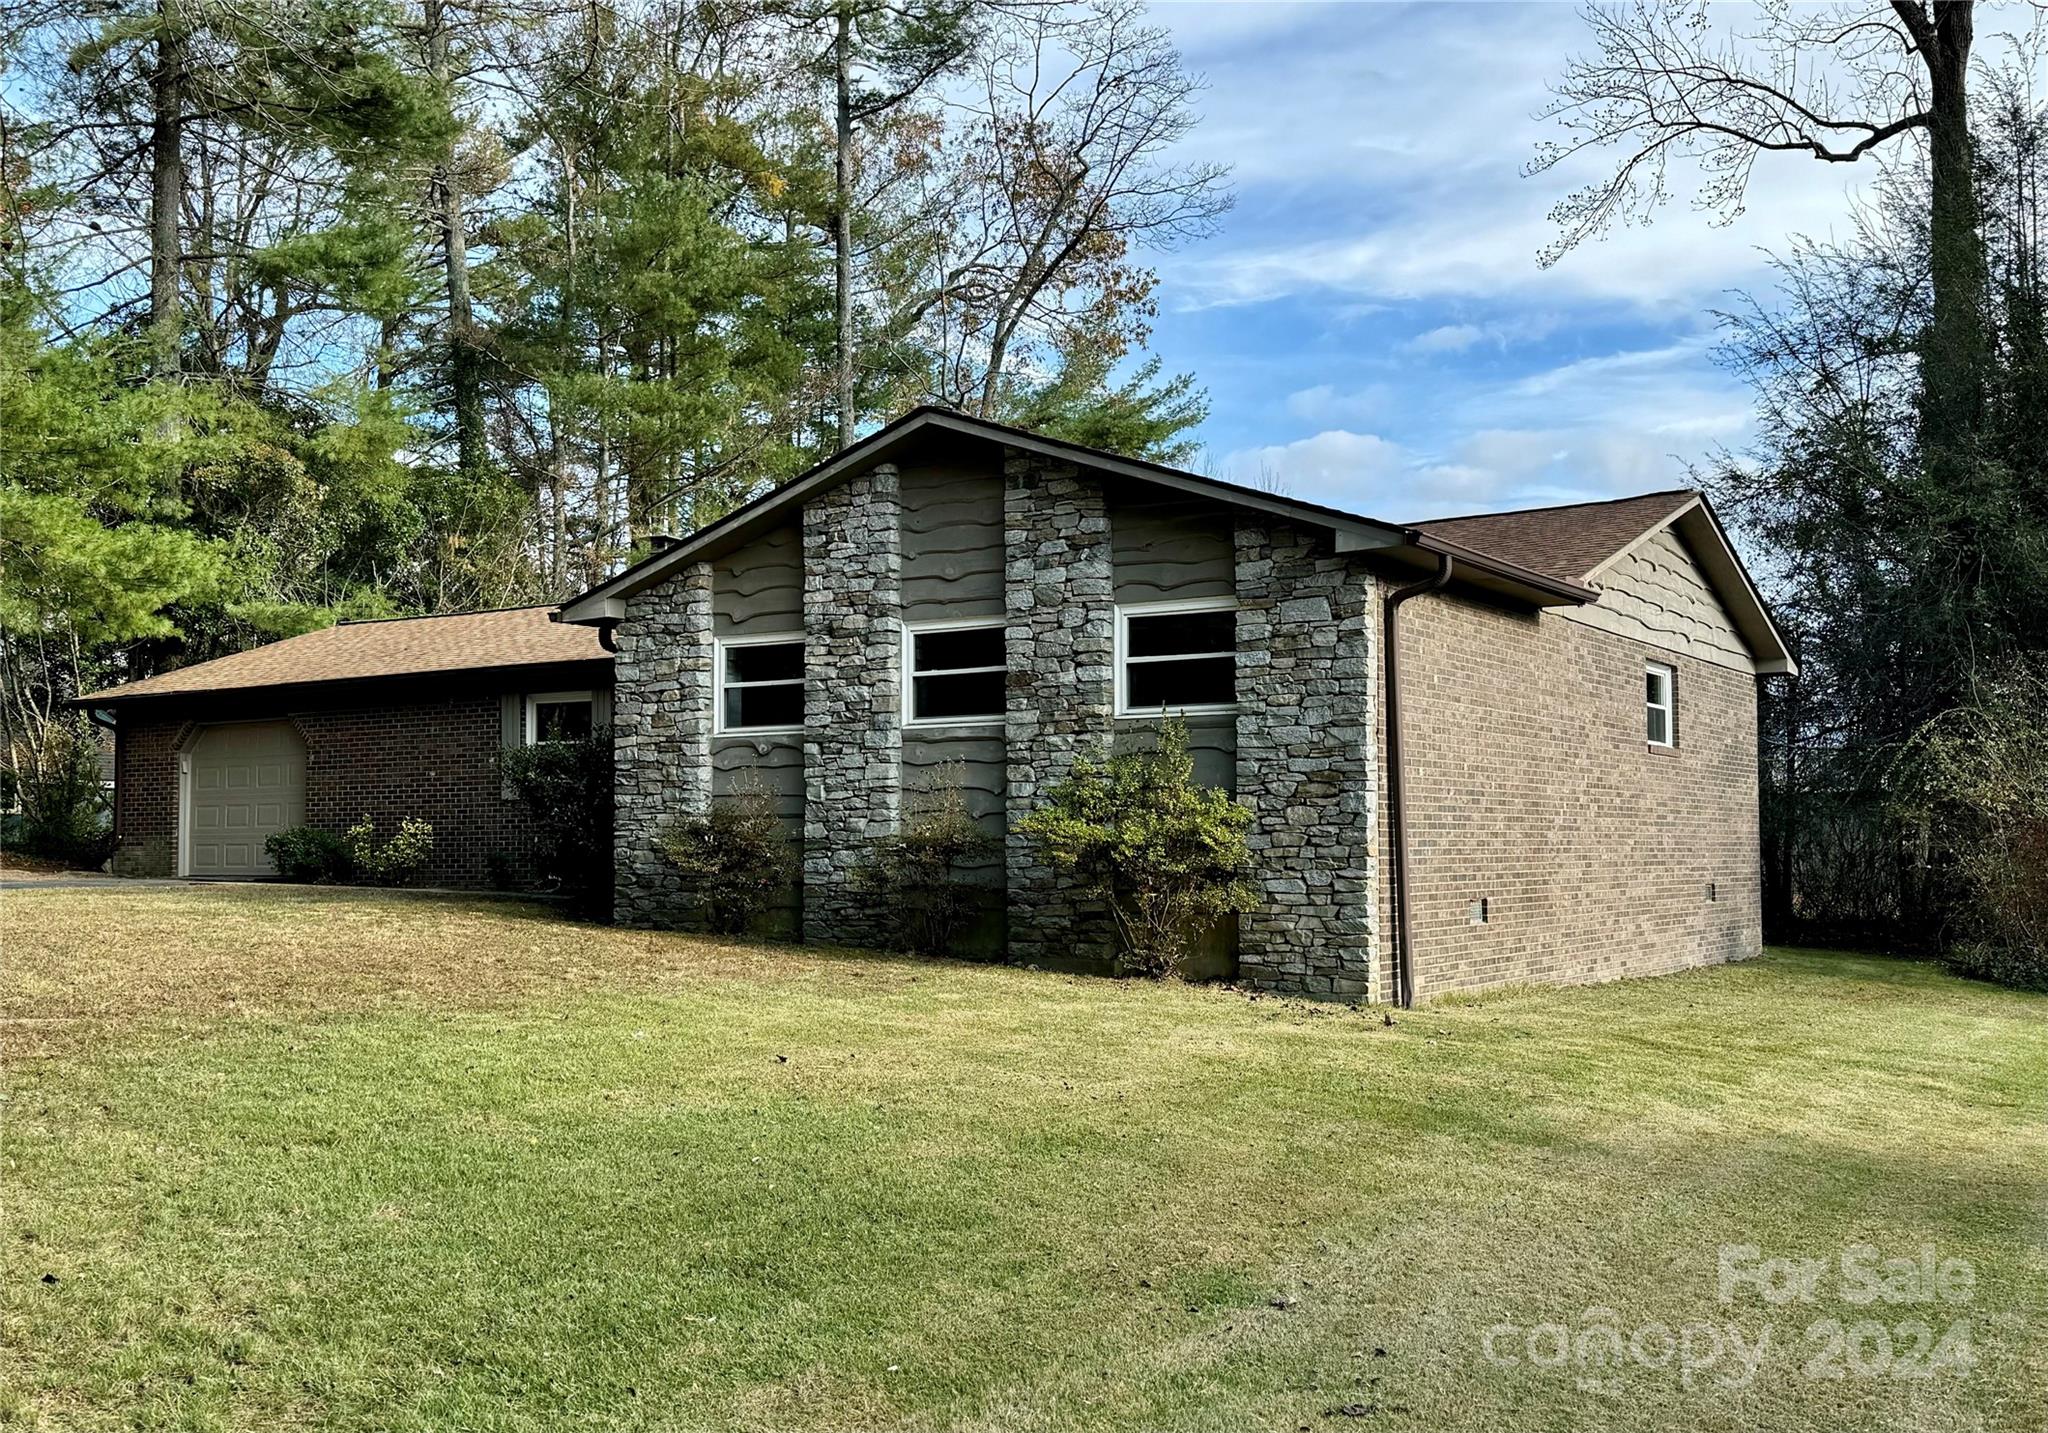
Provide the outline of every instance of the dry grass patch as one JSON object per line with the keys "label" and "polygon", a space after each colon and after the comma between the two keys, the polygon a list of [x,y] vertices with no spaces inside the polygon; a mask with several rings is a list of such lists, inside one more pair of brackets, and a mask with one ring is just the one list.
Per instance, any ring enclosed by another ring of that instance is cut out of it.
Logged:
{"label": "dry grass patch", "polygon": [[567,920],[545,903],[361,890],[219,885],[212,887],[8,890],[0,893],[0,1020],[13,1058],[32,1058],[95,1043],[114,1031],[180,1019],[358,1013],[391,1007],[472,1010],[571,994],[717,980],[887,980],[908,978],[915,971],[888,958],[624,930]]}

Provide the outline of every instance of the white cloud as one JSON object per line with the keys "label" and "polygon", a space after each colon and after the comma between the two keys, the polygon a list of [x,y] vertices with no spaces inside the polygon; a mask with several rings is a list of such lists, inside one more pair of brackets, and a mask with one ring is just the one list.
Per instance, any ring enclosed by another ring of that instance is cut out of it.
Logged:
{"label": "white cloud", "polygon": [[[1593,356],[1506,380],[1463,384],[1431,413],[1436,437],[1400,439],[1334,424],[1292,442],[1252,446],[1230,452],[1219,465],[1225,477],[1277,486],[1292,495],[1395,521],[1612,497],[1684,484],[1692,463],[1717,444],[1739,447],[1752,420],[1745,390],[1699,361],[1702,339],[1664,346]],[[1327,384],[1289,395],[1289,412],[1316,422],[1315,414],[1340,411],[1348,396]],[[1400,414],[1399,395],[1388,394],[1375,407],[1390,416]]]}
{"label": "white cloud", "polygon": [[1285,409],[1290,416],[1317,424],[1339,424],[1371,421],[1386,411],[1395,398],[1386,385],[1373,385],[1351,390],[1339,390],[1330,384],[1324,383],[1290,393],[1285,400]]}
{"label": "white cloud", "polygon": [[1482,345],[1503,350],[1519,344],[1537,341],[1556,331],[1561,321],[1553,314],[1528,314],[1505,320],[1441,325],[1418,334],[1403,344],[1405,350],[1420,354],[1461,354]]}

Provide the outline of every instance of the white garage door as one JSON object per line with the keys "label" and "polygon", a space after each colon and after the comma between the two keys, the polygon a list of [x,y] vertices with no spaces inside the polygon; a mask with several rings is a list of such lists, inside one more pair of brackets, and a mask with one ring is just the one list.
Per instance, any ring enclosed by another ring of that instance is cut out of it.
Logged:
{"label": "white garage door", "polygon": [[188,876],[267,876],[275,873],[263,845],[267,836],[303,822],[306,756],[304,743],[289,722],[220,725],[204,729],[189,749]]}

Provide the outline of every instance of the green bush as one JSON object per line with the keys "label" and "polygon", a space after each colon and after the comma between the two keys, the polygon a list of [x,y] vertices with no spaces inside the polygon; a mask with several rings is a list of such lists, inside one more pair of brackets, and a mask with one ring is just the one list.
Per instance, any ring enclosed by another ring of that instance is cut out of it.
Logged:
{"label": "green bush", "polygon": [[110,814],[101,772],[97,739],[82,721],[55,720],[41,730],[39,741],[22,740],[14,749],[0,782],[6,796],[20,805],[20,819],[8,836],[7,844],[84,869],[98,868],[112,853]]}
{"label": "green bush", "polygon": [[405,818],[392,836],[380,842],[373,819],[367,814],[344,834],[342,841],[354,878],[363,884],[387,886],[403,885],[417,876],[431,857],[434,842],[432,824],[416,818]]}
{"label": "green bush", "polygon": [[278,875],[289,881],[313,883],[346,883],[354,874],[348,848],[339,835],[302,824],[266,837],[265,849]]}
{"label": "green bush", "polygon": [[586,913],[599,914],[609,910],[612,872],[613,801],[613,746],[610,728],[597,728],[588,737],[504,749],[498,761],[502,778],[532,814],[539,836],[540,868]]}
{"label": "green bush", "polygon": [[661,849],[685,879],[709,929],[720,934],[744,934],[757,918],[788,891],[798,866],[792,843],[767,791],[756,784],[714,801],[706,815],[678,819],[661,836]]}
{"label": "green bush", "polygon": [[1105,763],[1078,762],[1071,777],[1051,790],[1047,802],[1018,823],[1052,867],[1072,873],[1087,890],[1105,899],[1118,927],[1123,969],[1150,975],[1179,975],[1204,925],[1224,914],[1250,909],[1257,895],[1251,881],[1252,859],[1245,838],[1252,814],[1221,791],[1195,783],[1184,722],[1172,718],[1163,723],[1155,751],[1118,754]]}
{"label": "green bush", "polygon": [[966,880],[963,868],[994,853],[1002,843],[980,827],[966,805],[960,764],[951,762],[939,773],[923,804],[900,833],[875,839],[869,857],[855,873],[856,885],[880,901],[896,944],[915,953],[934,955],[950,953],[986,898],[986,888]]}

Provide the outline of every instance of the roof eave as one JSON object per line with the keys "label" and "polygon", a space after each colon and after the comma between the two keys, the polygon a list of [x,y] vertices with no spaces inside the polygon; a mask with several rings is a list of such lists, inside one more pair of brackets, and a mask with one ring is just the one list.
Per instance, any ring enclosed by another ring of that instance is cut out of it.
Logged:
{"label": "roof eave", "polygon": [[1488,555],[1449,539],[1417,529],[1408,534],[1408,544],[1424,552],[1448,556],[1472,569],[1495,578],[1535,606],[1583,605],[1598,601],[1599,591],[1584,584],[1556,578]]}

